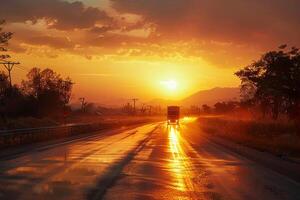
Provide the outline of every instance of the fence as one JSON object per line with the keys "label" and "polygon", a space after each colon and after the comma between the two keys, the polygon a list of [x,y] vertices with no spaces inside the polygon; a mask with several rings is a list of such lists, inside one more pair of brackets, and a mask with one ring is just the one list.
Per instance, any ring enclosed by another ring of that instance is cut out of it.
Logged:
{"label": "fence", "polygon": [[16,145],[33,143],[38,141],[42,141],[55,138],[54,139],[67,137],[81,134],[101,130],[113,126],[112,124],[94,123],[92,124],[74,124],[59,126],[48,127],[36,128],[20,129],[4,131],[0,131],[0,148],[3,148]]}

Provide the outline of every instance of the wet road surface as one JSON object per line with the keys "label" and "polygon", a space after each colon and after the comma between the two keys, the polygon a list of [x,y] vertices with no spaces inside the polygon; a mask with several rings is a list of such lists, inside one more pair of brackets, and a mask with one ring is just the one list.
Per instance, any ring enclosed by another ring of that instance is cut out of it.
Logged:
{"label": "wet road surface", "polygon": [[195,119],[187,118],[179,126],[167,126],[163,123],[150,124],[123,131],[107,131],[95,136],[91,136],[78,140],[53,146],[47,146],[29,151],[19,156],[0,160],[0,199],[120,199],[124,200],[129,199],[213,199],[217,200],[228,199],[300,199],[300,184],[286,177],[274,172],[209,141],[196,125]]}

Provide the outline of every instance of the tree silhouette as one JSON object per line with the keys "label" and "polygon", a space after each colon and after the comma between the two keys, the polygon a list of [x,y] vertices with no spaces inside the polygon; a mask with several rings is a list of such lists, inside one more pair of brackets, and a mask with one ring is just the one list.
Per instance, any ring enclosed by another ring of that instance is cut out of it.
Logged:
{"label": "tree silhouette", "polygon": [[5,53],[8,49],[7,48],[8,42],[12,37],[12,33],[10,32],[2,32],[3,28],[1,27],[5,22],[4,20],[0,20],[0,61],[3,60],[4,60],[10,57],[9,55]]}
{"label": "tree silhouette", "polygon": [[237,107],[238,106],[238,102],[230,101],[226,102],[218,102],[214,105],[215,109],[215,112],[218,113],[226,113],[234,111]]}
{"label": "tree silhouette", "polygon": [[49,114],[57,114],[61,111],[65,109],[65,107],[69,102],[71,95],[72,88],[73,84],[70,78],[62,79],[59,74],[55,73],[52,69],[46,69],[42,70],[38,68],[32,68],[27,75],[28,80],[22,80],[22,91],[27,95],[32,97],[36,99],[38,111],[39,115],[43,116]]}
{"label": "tree silhouette", "polygon": [[212,113],[211,112],[211,107],[206,104],[204,104],[203,103],[202,108],[203,113],[208,114]]}
{"label": "tree silhouette", "polygon": [[300,55],[297,48],[293,47],[288,51],[286,49],[287,45],[281,45],[277,51],[271,51],[266,53],[258,60],[247,66],[241,70],[235,73],[241,80],[241,90],[243,101],[252,101],[259,105],[264,115],[268,113],[272,115],[273,119],[277,119],[280,113],[289,115],[293,119],[299,114],[300,88]]}

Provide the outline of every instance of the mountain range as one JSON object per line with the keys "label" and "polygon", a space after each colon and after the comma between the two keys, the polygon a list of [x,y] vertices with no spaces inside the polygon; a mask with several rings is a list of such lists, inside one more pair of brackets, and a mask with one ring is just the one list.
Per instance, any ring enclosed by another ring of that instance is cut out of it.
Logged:
{"label": "mountain range", "polygon": [[149,104],[154,105],[159,105],[163,106],[172,105],[178,105],[188,107],[194,105],[200,106],[204,104],[211,106],[218,102],[223,101],[239,100],[240,96],[240,89],[235,87],[222,87],[224,88],[218,87],[216,87],[211,89],[205,90],[201,90],[183,99],[178,101],[162,99],[155,99],[149,102]]}

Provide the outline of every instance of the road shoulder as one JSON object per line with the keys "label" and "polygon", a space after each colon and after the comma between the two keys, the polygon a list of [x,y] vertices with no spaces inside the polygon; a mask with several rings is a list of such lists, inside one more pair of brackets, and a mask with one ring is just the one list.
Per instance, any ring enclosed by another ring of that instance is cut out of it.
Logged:
{"label": "road shoulder", "polygon": [[262,165],[262,166],[266,167],[295,181],[300,184],[300,164],[289,160],[285,160],[279,157],[277,157],[271,154],[266,152],[263,152],[244,146],[219,137],[210,135],[206,135],[207,138],[214,143],[222,146],[240,155],[256,162]]}

